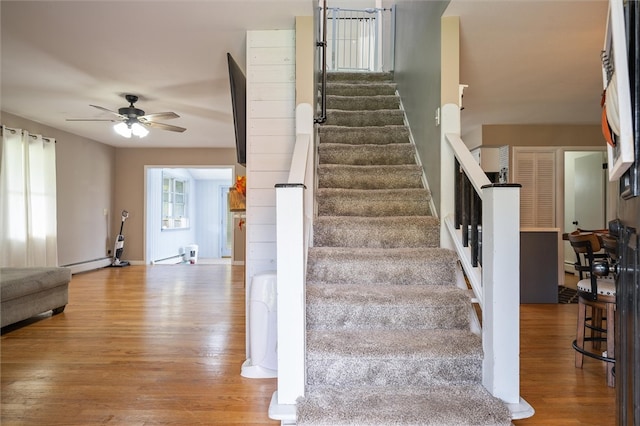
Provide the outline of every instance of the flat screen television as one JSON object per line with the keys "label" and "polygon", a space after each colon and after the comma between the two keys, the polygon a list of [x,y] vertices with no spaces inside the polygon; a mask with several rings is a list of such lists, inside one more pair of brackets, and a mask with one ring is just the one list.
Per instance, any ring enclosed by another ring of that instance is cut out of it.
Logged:
{"label": "flat screen television", "polygon": [[237,162],[242,165],[246,165],[246,77],[242,70],[233,58],[230,53],[227,53],[232,104],[236,144]]}

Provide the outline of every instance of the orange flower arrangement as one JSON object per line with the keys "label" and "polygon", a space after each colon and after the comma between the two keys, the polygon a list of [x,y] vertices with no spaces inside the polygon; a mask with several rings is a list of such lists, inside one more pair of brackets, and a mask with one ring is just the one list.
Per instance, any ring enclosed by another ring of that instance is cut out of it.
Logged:
{"label": "orange flower arrangement", "polygon": [[238,192],[244,196],[246,196],[246,176],[237,176],[236,179],[235,187]]}

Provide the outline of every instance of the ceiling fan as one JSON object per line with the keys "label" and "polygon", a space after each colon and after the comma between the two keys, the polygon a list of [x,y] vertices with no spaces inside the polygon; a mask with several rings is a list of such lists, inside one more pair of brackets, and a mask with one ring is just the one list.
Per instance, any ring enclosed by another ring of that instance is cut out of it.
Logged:
{"label": "ceiling fan", "polygon": [[125,94],[125,99],[131,104],[127,107],[119,108],[117,112],[108,109],[97,105],[89,105],[95,108],[107,112],[116,116],[115,118],[108,118],[104,119],[96,118],[89,118],[67,119],[67,121],[104,121],[117,122],[113,129],[120,135],[129,138],[133,135],[140,137],[145,137],[148,133],[146,127],[150,127],[177,132],[184,132],[187,128],[157,122],[153,120],[162,119],[173,119],[180,116],[173,112],[166,112],[146,114],[144,111],[135,107],[134,103],[138,101],[138,96],[129,94]]}

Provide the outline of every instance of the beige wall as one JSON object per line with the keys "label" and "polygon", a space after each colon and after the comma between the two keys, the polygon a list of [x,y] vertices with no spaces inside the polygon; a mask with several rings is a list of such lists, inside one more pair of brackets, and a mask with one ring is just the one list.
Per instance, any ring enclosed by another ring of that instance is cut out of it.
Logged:
{"label": "beige wall", "polygon": [[295,48],[296,62],[296,105],[302,103],[307,103],[313,106],[315,104],[313,95],[314,85],[313,74],[314,76],[314,55],[316,51],[313,28],[314,28],[313,16],[300,16],[296,18],[296,44]]}
{"label": "beige wall", "polygon": [[459,17],[456,16],[442,17],[442,26],[441,30],[442,34],[441,65],[442,70],[441,79],[441,104],[444,105],[450,103],[458,105],[459,101],[459,86],[460,82],[459,73],[460,68],[459,61],[459,52],[460,48],[459,33]]}
{"label": "beige wall", "polygon": [[145,166],[231,166],[236,168],[236,175],[245,175],[244,168],[236,163],[236,154],[234,148],[223,149],[215,148],[156,149],[152,148],[117,148],[115,154],[115,194],[113,211],[118,213],[112,216],[112,227],[116,232],[119,228],[121,219],[119,212],[126,210],[130,213],[125,226],[125,247],[122,258],[134,262],[144,262],[145,192]]}
{"label": "beige wall", "polygon": [[113,199],[115,168],[115,148],[104,144],[69,133],[4,112],[0,116],[3,124],[9,127],[20,128],[33,133],[56,139],[56,169],[58,240],[58,265],[68,265],[106,257],[107,251],[112,249],[113,239],[113,224],[109,230],[109,217],[113,215]]}
{"label": "beige wall", "polygon": [[482,125],[482,146],[502,146],[506,145],[517,146],[604,146],[604,139],[599,125],[541,125]]}

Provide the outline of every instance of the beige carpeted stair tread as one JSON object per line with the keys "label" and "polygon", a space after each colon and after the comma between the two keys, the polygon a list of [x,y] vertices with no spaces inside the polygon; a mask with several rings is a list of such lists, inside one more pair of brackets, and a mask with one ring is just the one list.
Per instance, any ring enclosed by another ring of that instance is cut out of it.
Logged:
{"label": "beige carpeted stair tread", "polygon": [[336,216],[420,216],[431,215],[431,209],[429,204],[430,194],[428,190],[419,188],[407,189],[374,189],[369,190],[334,188],[317,188],[316,193],[318,215],[323,216],[327,215]]}
{"label": "beige carpeted stair tread", "polygon": [[409,144],[409,131],[405,126],[401,125],[377,126],[349,127],[325,124],[318,129],[320,137],[319,141],[320,145],[327,143],[337,143],[353,145],[368,144],[375,144],[379,145],[390,144]]}
{"label": "beige carpeted stair tread", "polygon": [[327,84],[327,95],[354,96],[390,95],[395,95],[397,86],[395,83],[389,82],[372,83],[368,82],[364,83],[340,82],[331,82]]}
{"label": "beige carpeted stair tread", "polygon": [[455,384],[438,386],[430,388],[402,386],[389,387],[363,386],[355,387],[309,386],[305,397],[298,402],[297,426],[380,426],[384,425],[461,426],[470,426],[489,425],[496,426],[511,425],[508,410],[500,400],[492,396],[479,384]]}
{"label": "beige carpeted stair tread", "polygon": [[415,149],[411,144],[405,143],[396,143],[380,145],[378,144],[363,144],[353,145],[338,143],[320,143],[318,149],[318,158],[319,164],[373,165],[416,165],[415,156]]}
{"label": "beige carpeted stair tread", "polygon": [[319,216],[314,222],[314,247],[350,247],[373,248],[402,248],[439,247],[440,223],[438,219],[432,216],[397,216],[369,217],[347,216]]}
{"label": "beige carpeted stair tread", "polygon": [[378,72],[374,73],[366,72],[354,74],[353,72],[345,72],[335,71],[327,74],[327,82],[348,82],[351,84],[358,84],[374,82],[389,82],[393,80],[393,72]]}
{"label": "beige carpeted stair tread", "polygon": [[348,386],[374,384],[378,386],[404,385],[409,386],[429,386],[438,384],[472,382],[481,380],[481,338],[465,330],[420,329],[404,330],[369,330],[365,333],[356,329],[344,330],[311,330],[307,332],[307,383],[311,385],[318,384],[343,385]]}
{"label": "beige carpeted stair tread", "polygon": [[375,126],[402,125],[404,121],[404,112],[398,109],[355,111],[350,111],[327,109],[327,124],[332,125],[347,126],[356,127]]}
{"label": "beige carpeted stair tread", "polygon": [[438,329],[469,329],[469,296],[465,290],[447,286],[429,287],[418,285],[395,286],[367,284],[338,286],[331,284],[307,285],[307,323],[308,329],[324,330],[329,329]]}
{"label": "beige carpeted stair tread", "polygon": [[342,110],[366,110],[389,109],[398,109],[400,106],[400,98],[396,95],[380,95],[358,96],[327,95],[327,105],[331,105],[331,109]]}
{"label": "beige carpeted stair tread", "polygon": [[422,248],[360,249],[337,247],[314,247],[309,249],[308,257],[307,278],[307,283],[322,283],[345,284],[371,283],[404,285],[408,284],[425,285],[446,285],[455,286],[457,266],[457,257],[453,251],[442,248]]}
{"label": "beige carpeted stair tread", "polygon": [[422,170],[420,166],[416,165],[346,165],[322,164],[317,167],[318,185],[319,188],[339,188],[362,189],[395,189],[422,188]]}
{"label": "beige carpeted stair tread", "polygon": [[368,333],[362,333],[361,330],[344,329],[342,330],[308,330],[307,335],[308,360],[323,359],[351,358],[356,360],[382,358],[387,359],[400,359],[404,360],[433,358],[448,359],[467,359],[482,360],[482,354],[478,350],[482,344],[480,337],[467,330],[448,329],[372,330]]}

